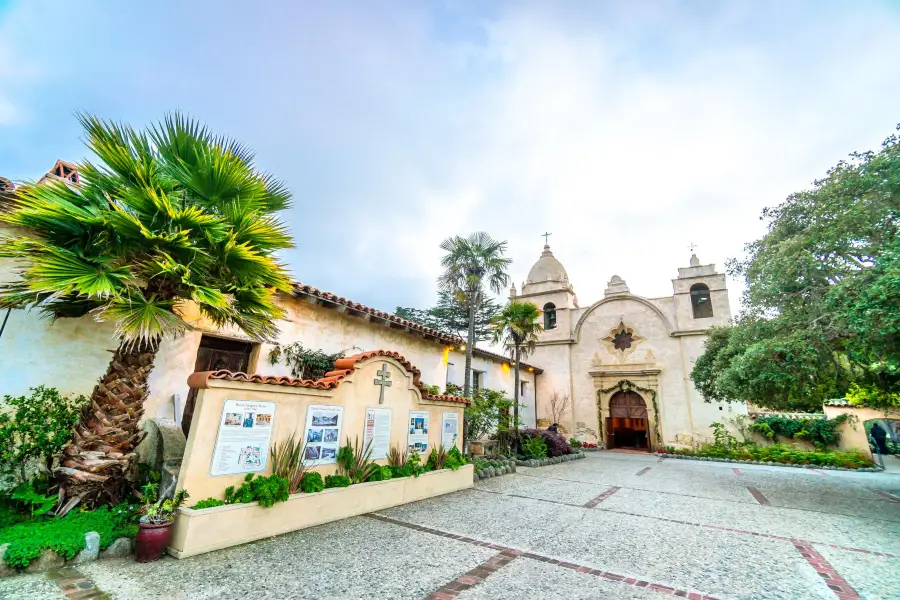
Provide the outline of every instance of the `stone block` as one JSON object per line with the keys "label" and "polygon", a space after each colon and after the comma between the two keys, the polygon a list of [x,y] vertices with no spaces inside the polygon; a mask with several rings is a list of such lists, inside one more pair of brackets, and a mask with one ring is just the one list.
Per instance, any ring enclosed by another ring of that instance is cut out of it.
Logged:
{"label": "stone block", "polygon": [[128,556],[132,554],[132,540],[126,537],[122,537],[115,540],[107,549],[103,551],[103,558],[110,558]]}
{"label": "stone block", "polygon": [[17,572],[14,569],[2,561],[3,556],[9,545],[8,543],[0,545],[0,577],[5,577],[13,575]]}
{"label": "stone block", "polygon": [[96,532],[87,532],[85,535],[85,548],[78,553],[73,560],[73,564],[79,564],[96,560],[99,556],[100,546],[100,535]]}
{"label": "stone block", "polygon": [[63,558],[53,550],[47,549],[43,551],[38,559],[34,560],[26,567],[25,572],[30,573],[39,573],[62,567],[65,562]]}
{"label": "stone block", "polygon": [[157,418],[146,420],[142,425],[142,430],[147,434],[137,449],[140,462],[146,464],[153,470],[161,472],[160,491],[174,489],[174,485],[177,481],[186,445],[186,439],[180,426],[173,419]]}

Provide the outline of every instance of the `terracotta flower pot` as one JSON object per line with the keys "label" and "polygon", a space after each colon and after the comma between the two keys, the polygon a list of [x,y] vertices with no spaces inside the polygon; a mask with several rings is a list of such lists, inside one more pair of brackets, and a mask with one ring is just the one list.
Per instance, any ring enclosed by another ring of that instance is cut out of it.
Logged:
{"label": "terracotta flower pot", "polygon": [[170,542],[172,535],[172,528],[173,522],[159,524],[139,523],[139,531],[136,537],[135,544],[135,560],[138,562],[151,562],[159,559]]}

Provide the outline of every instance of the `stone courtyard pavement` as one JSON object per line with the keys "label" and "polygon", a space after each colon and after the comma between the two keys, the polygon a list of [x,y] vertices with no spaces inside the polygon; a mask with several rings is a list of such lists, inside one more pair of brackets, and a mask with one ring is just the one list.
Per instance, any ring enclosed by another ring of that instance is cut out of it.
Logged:
{"label": "stone courtyard pavement", "polygon": [[69,582],[83,579],[81,589],[45,575],[28,575],[0,580],[0,599],[107,598],[118,600],[376,599],[407,600],[460,598],[464,600],[630,598],[651,600],[669,597],[771,599],[900,599],[900,475],[825,471],[663,459],[654,456],[597,452],[581,460],[489,479],[465,491],[184,560],[166,559],[145,565],[126,559],[100,560],[66,573]]}

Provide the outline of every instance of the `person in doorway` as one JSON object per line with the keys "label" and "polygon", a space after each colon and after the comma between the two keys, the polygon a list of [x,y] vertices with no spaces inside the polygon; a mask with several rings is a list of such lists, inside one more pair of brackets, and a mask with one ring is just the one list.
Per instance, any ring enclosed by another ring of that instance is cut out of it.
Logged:
{"label": "person in doorway", "polygon": [[884,455],[888,454],[886,440],[887,435],[885,430],[876,421],[872,427],[870,433],[876,444],[878,450],[880,454]]}

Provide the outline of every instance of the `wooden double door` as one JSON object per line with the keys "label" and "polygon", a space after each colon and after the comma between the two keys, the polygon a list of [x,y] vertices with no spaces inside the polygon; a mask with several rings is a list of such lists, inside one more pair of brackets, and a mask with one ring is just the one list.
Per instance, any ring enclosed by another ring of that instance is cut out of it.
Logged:
{"label": "wooden double door", "polygon": [[610,415],[606,420],[607,442],[607,449],[626,448],[650,451],[649,421],[646,404],[641,396],[635,392],[629,391],[621,391],[614,394],[610,399],[609,405]]}
{"label": "wooden double door", "polygon": [[[225,339],[204,335],[201,339],[196,362],[194,372],[228,370],[234,372],[248,372],[253,347],[253,343]],[[185,436],[189,435],[191,423],[196,401],[197,389],[190,389],[182,415],[181,426]]]}

